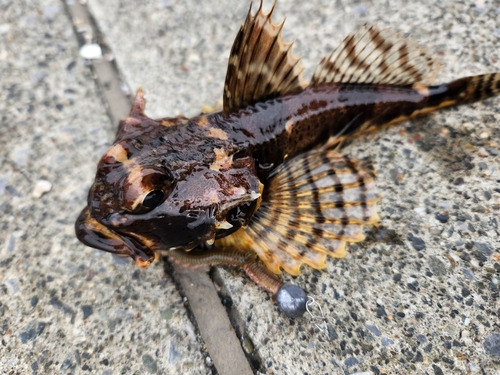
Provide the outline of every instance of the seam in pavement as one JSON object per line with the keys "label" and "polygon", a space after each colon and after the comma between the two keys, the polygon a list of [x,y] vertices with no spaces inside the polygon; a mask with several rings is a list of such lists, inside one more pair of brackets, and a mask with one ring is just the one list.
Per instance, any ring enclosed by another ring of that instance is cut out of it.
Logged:
{"label": "seam in pavement", "polygon": [[[254,373],[248,361],[223,305],[220,300],[214,285],[207,273],[202,269],[189,269],[173,264],[169,264],[174,273],[173,279],[180,284],[180,288],[189,301],[189,308],[194,317],[199,331],[217,371],[221,375],[237,374],[242,375],[250,375]],[[119,77],[118,69],[114,63],[103,59],[92,61],[92,67],[103,96],[103,101],[107,107],[108,115],[114,125],[127,116],[131,105],[131,99],[125,95],[122,89],[122,81]],[[86,29],[89,36],[99,36],[100,34],[86,6],[81,4],[77,0],[67,1],[63,0],[64,6],[71,18],[76,36],[80,44],[90,41],[78,31]]]}

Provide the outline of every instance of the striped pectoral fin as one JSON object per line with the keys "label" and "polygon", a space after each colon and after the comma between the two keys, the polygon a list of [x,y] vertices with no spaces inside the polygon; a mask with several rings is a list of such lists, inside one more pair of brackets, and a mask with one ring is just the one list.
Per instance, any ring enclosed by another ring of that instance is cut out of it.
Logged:
{"label": "striped pectoral fin", "polygon": [[375,172],[370,162],[356,160],[333,151],[314,150],[288,161],[273,172],[265,188],[262,202],[247,228],[242,229],[225,240],[238,246],[251,247],[272,272],[279,273],[281,268],[292,275],[298,274],[303,263],[317,269],[325,268],[327,255],[340,258],[346,256],[346,243],[364,240],[363,225],[377,223],[376,203],[379,198],[375,188]]}

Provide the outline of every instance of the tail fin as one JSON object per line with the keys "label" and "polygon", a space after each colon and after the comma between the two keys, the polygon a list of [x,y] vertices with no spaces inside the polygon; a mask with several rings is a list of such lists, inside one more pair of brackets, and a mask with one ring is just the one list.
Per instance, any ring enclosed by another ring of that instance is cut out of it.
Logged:
{"label": "tail fin", "polygon": [[[407,88],[411,91],[415,90],[424,98],[416,103],[406,99],[405,93],[401,90],[401,99],[390,103],[382,101],[374,105],[370,113],[366,105],[363,113],[358,112],[358,116],[368,113],[360,122],[354,126],[348,125],[352,131],[342,135],[345,131],[341,131],[340,135],[329,141],[326,147],[331,148],[344,139],[350,139],[366,133],[374,132],[408,119],[427,114],[441,108],[457,105],[467,104],[483,100],[500,94],[500,72],[462,78],[445,84],[429,86],[419,83],[415,83]],[[394,89],[390,87],[380,88],[381,92]],[[379,117],[375,116],[376,112],[383,114]],[[352,117],[352,121],[356,121],[357,117]],[[352,116],[352,113],[348,112],[348,116]]]}
{"label": "tail fin", "polygon": [[450,92],[453,90],[453,86],[457,85],[458,86],[466,85],[465,90],[459,94],[458,104],[462,104],[471,103],[483,100],[496,95],[500,94],[500,73],[492,73],[490,74],[486,74],[459,79],[448,84]]}
{"label": "tail fin", "polygon": [[417,111],[416,115],[427,113],[436,109],[454,105],[458,105],[471,103],[483,100],[500,94],[500,73],[493,73],[461,78],[446,84],[435,86],[425,86],[417,84],[412,87],[426,96],[425,107],[421,110]]}

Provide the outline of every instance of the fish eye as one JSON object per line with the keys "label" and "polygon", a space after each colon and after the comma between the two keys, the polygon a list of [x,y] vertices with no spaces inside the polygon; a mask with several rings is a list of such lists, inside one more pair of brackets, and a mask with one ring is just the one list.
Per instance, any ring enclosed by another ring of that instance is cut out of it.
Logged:
{"label": "fish eye", "polygon": [[123,195],[122,208],[126,211],[135,214],[143,214],[151,211],[163,203],[174,188],[175,180],[170,172],[162,168],[154,167],[146,167],[133,171],[127,178],[123,186]]}
{"label": "fish eye", "polygon": [[152,209],[155,208],[162,203],[164,197],[164,193],[160,190],[154,190],[150,192],[144,197],[142,204],[144,207]]}

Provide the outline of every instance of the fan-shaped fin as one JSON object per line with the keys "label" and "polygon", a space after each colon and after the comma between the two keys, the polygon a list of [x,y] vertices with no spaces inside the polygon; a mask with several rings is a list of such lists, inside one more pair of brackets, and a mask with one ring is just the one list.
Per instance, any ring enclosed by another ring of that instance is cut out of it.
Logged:
{"label": "fan-shaped fin", "polygon": [[375,172],[370,161],[359,161],[333,151],[314,150],[286,162],[272,173],[270,179],[265,185],[262,203],[247,228],[242,228],[231,236],[218,240],[226,246],[235,246],[254,251],[272,272],[279,273],[281,268],[292,275],[298,274],[303,263],[317,269],[325,268],[326,256],[344,257],[346,253],[346,242],[357,242],[364,239],[363,225],[376,223],[378,219],[375,206],[378,198],[374,183]]}

